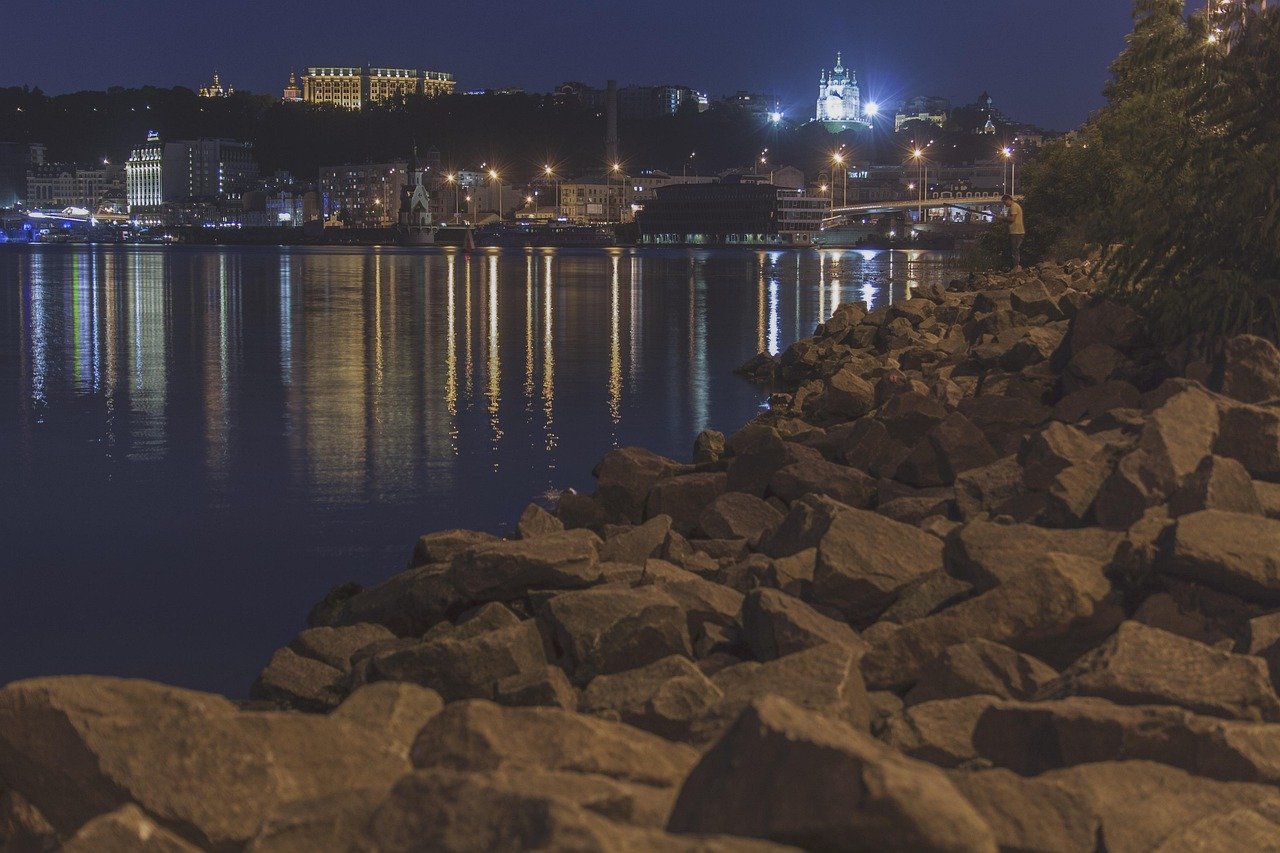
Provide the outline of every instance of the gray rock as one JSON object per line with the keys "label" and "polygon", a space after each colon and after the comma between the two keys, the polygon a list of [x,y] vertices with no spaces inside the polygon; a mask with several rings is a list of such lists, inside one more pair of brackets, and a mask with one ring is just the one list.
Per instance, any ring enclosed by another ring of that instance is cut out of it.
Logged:
{"label": "gray rock", "polygon": [[980,590],[987,590],[1018,574],[1050,552],[1078,555],[1105,566],[1112,561],[1123,535],[1117,532],[1088,528],[1077,530],[1052,530],[1026,524],[999,524],[975,519],[948,538],[945,550],[946,569],[954,576],[972,583]]}
{"label": "gray rock", "polygon": [[973,734],[973,744],[980,757],[1025,776],[1037,775],[1054,769],[1110,761],[1154,761],[1190,772],[1203,779],[1276,784],[1280,774],[1276,753],[1280,738],[1273,724],[1231,721],[1202,716],[1171,706],[1123,706],[1096,698],[1076,697],[1062,700],[1030,702],[996,701],[980,718]]}
{"label": "gray rock", "polygon": [[743,539],[752,545],[758,544],[761,538],[770,534],[782,522],[783,514],[757,496],[736,492],[729,492],[718,496],[700,513],[698,527],[709,537],[715,539]]}
{"label": "gray rock", "polygon": [[917,528],[899,523],[875,513],[854,509],[848,509],[835,515],[819,544],[811,594],[812,599],[837,609],[852,621],[870,619],[890,605],[900,590],[918,577],[942,568],[942,543]]}
{"label": "gray rock", "polygon": [[995,840],[988,826],[938,769],[905,757],[853,729],[805,711],[781,699],[770,696],[747,707],[723,738],[702,758],[686,780],[674,807],[667,829],[674,832],[727,832],[797,845],[807,849],[847,849],[852,838],[864,849],[935,851],[996,851]]}
{"label": "gray rock", "polygon": [[707,472],[669,477],[658,481],[650,492],[645,511],[645,520],[664,514],[671,518],[672,529],[687,535],[696,529],[703,510],[726,490],[728,481],[726,474]]}
{"label": "gray rock", "polygon": [[1015,699],[1032,699],[1059,675],[1052,667],[1036,659],[1007,647],[984,639],[975,639],[948,648],[923,668],[915,685],[904,697],[907,705],[975,695],[983,695]]}
{"label": "gray rock", "polygon": [[906,624],[871,648],[862,659],[863,676],[872,689],[900,689],[913,685],[926,665],[950,646],[975,639],[987,639],[1039,657],[1052,664],[1064,658],[1070,660],[1111,632],[1123,617],[1101,565],[1080,556],[1051,552],[989,591],[930,616]]}
{"label": "gray rock", "polygon": [[698,724],[723,699],[723,693],[687,657],[671,656],[633,670],[594,677],[583,693],[580,708],[582,712],[617,720],[671,740],[697,743],[705,740],[705,731]]}
{"label": "gray rock", "polygon": [[529,619],[513,626],[471,634],[467,631],[444,635],[410,647],[378,653],[370,661],[370,673],[374,680],[406,681],[436,690],[447,702],[465,698],[492,698],[495,682],[508,676],[542,670],[547,663],[537,625]]}
{"label": "gray rock", "polygon": [[792,464],[778,470],[769,481],[768,492],[780,498],[789,504],[808,494],[824,495],[850,506],[864,508],[870,505],[874,497],[874,482],[868,475],[856,468],[822,460],[811,460]]}
{"label": "gray rock", "polygon": [[671,518],[665,515],[658,515],[637,526],[631,527],[619,532],[607,535],[601,553],[601,559],[606,561],[637,564],[642,566],[647,559],[659,554],[671,528]]}
{"label": "gray rock", "polygon": [[497,681],[494,687],[494,699],[498,704],[506,706],[545,706],[576,710],[578,705],[578,695],[562,669],[549,665],[541,669],[511,675]]}
{"label": "gray rock", "polygon": [[250,690],[251,698],[305,711],[325,711],[336,706],[342,700],[344,676],[343,671],[316,660],[300,656],[288,648],[281,648],[274,653],[268,665],[259,675]]}
{"label": "gray rock", "polygon": [[979,758],[973,744],[973,734],[982,715],[996,700],[994,696],[978,694],[954,698],[938,699],[908,706],[891,716],[884,722],[879,735],[881,741],[906,755],[941,767],[952,768],[976,762]]}
{"label": "gray rock", "polygon": [[1227,340],[1215,360],[1213,373],[1210,378],[1210,387],[1227,396],[1246,403],[1261,403],[1271,400],[1280,399],[1280,353],[1272,343],[1264,338],[1250,335],[1238,335]]}
{"label": "gray rock", "polygon": [[600,579],[598,551],[601,542],[595,534],[585,530],[571,530],[538,536],[534,539],[507,541],[470,548],[455,557],[445,578],[469,601],[506,600],[521,597],[532,589],[571,589],[590,585]]}
{"label": "gray rock", "polygon": [[573,681],[578,684],[585,684],[598,675],[633,669],[674,654],[692,656],[692,651],[685,611],[671,596],[654,586],[632,588],[602,588],[563,593],[552,598],[547,605],[547,622]]}
{"label": "gray rock", "polygon": [[866,730],[870,725],[871,713],[868,696],[859,668],[862,649],[843,644],[831,643],[797,652],[764,663],[744,662],[723,668],[711,675],[711,680],[725,695],[717,710],[718,719],[723,725],[736,716],[745,705],[756,699],[770,695],[779,696],[811,711],[839,720],[860,730]]}
{"label": "gray rock", "polygon": [[1264,514],[1252,481],[1243,465],[1236,460],[1218,456],[1206,456],[1197,468],[1169,498],[1169,515],[1175,517],[1207,509],[1214,509],[1260,516]]}
{"label": "gray rock", "polygon": [[375,642],[394,639],[395,635],[384,626],[365,623],[339,627],[321,627],[304,630],[288,644],[290,649],[300,655],[319,661],[344,672],[350,669],[352,655]]}
{"label": "gray rock", "polygon": [[458,529],[452,529],[432,533],[421,536],[415,546],[410,568],[432,564],[445,564],[451,561],[453,557],[470,547],[498,541],[498,537],[482,532]]}
{"label": "gray rock", "polygon": [[762,661],[771,660],[826,643],[839,643],[858,649],[865,649],[866,645],[848,624],[829,618],[792,596],[774,589],[757,589],[746,596],[742,608],[743,636],[756,659]]}
{"label": "gray rock", "polygon": [[521,539],[529,539],[566,530],[563,522],[535,504],[529,504],[521,515],[517,525],[517,530]]}
{"label": "gray rock", "polygon": [[637,524],[644,520],[646,501],[655,484],[662,478],[673,476],[683,471],[684,466],[643,448],[627,447],[607,453],[594,471],[597,481],[595,499],[606,512],[626,521]]}
{"label": "gray rock", "polygon": [[1250,600],[1272,604],[1280,603],[1280,521],[1251,515],[1214,510],[1206,510],[1181,516],[1172,528],[1157,564],[1160,571]]}
{"label": "gray rock", "polygon": [[413,684],[398,682],[379,682],[358,687],[332,712],[331,716],[374,731],[394,745],[395,751],[407,761],[410,747],[422,727],[444,707],[444,700],[436,691]]}
{"label": "gray rock", "polygon": [[115,851],[135,853],[197,853],[200,849],[160,826],[135,805],[128,804],[114,811],[98,816],[81,827],[74,835],[58,848],[61,853],[111,853]]}
{"label": "gray rock", "polygon": [[1265,661],[1251,655],[1236,655],[1133,621],[1127,621],[1104,643],[1078,660],[1045,690],[1047,695],[1058,697],[1074,695],[1100,697],[1123,705],[1161,704],[1176,705],[1200,714],[1235,719],[1275,722],[1280,719],[1280,703],[1271,684]]}

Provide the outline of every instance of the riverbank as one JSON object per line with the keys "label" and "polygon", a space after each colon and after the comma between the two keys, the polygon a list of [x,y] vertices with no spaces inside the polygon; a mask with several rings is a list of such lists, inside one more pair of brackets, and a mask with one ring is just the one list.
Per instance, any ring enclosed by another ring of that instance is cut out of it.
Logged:
{"label": "riverbank", "polygon": [[69,849],[137,849],[143,839],[175,849],[672,849],[1096,850],[1190,849],[1203,842],[1260,850],[1280,831],[1280,702],[1274,689],[1280,651],[1280,353],[1260,338],[1236,337],[1207,352],[1152,345],[1137,314],[1094,297],[1091,266],[1078,264],[930,286],[872,312],[846,303],[808,339],[744,365],[744,374],[774,389],[771,409],[730,437],[703,432],[688,463],[627,447],[601,460],[594,495],[564,493],[552,511],[531,505],[511,540],[459,529],[423,535],[407,570],[368,590],[347,584],[315,606],[307,629],[271,658],[248,705],[146,682],[91,677],[27,680],[0,691],[0,840],[36,846],[70,838]]}

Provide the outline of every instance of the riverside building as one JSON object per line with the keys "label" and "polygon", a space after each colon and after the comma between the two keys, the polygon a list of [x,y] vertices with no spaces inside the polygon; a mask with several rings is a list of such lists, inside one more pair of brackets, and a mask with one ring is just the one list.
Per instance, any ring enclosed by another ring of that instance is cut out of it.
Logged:
{"label": "riverside building", "polygon": [[334,66],[330,67],[309,67],[302,80],[302,99],[308,103],[331,104],[350,109],[361,109],[365,104],[378,102],[406,95],[423,95],[431,97],[453,93],[456,84],[452,73],[399,68]]}
{"label": "riverside building", "polygon": [[258,176],[258,166],[253,157],[252,143],[223,139],[205,139],[165,142],[152,132],[145,143],[133,149],[125,167],[128,206],[131,217],[148,221],[164,221],[166,206],[181,202],[199,201],[214,204],[238,200],[243,192]]}

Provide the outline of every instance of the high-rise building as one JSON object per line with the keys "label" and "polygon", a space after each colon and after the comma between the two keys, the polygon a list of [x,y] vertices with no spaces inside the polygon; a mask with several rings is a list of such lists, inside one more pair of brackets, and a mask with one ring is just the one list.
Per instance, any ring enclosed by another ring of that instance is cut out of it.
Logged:
{"label": "high-rise building", "polygon": [[251,143],[222,139],[204,139],[169,142],[162,141],[156,133],[150,133],[146,143],[134,148],[126,164],[126,179],[130,214],[147,216],[158,215],[165,204],[196,199],[212,202],[221,202],[238,198],[244,190],[258,175],[258,168],[253,156]]}
{"label": "high-rise building", "polygon": [[303,78],[302,99],[309,103],[326,103],[357,110],[367,103],[382,101],[403,95],[421,94],[431,97],[452,93],[456,84],[451,73],[394,68],[370,67],[309,67]]}
{"label": "high-rise building", "polygon": [[26,181],[28,170],[43,165],[45,146],[41,144],[32,144],[12,142],[0,142],[0,208],[10,207],[23,202],[26,191]]}
{"label": "high-rise building", "polygon": [[396,222],[401,195],[407,181],[407,164],[404,160],[395,162],[336,166],[322,168],[320,172],[320,197],[324,218],[329,223],[350,228],[386,227]]}
{"label": "high-rise building", "polygon": [[819,93],[817,101],[816,120],[825,124],[829,131],[836,132],[852,129],[863,129],[869,126],[863,107],[855,73],[843,67],[841,57],[838,52],[835,66],[829,74],[823,69],[820,76]]}

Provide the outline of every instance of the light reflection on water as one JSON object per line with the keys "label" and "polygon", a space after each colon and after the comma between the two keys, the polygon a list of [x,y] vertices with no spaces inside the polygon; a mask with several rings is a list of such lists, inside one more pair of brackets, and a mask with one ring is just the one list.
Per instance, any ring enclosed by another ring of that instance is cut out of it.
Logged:
{"label": "light reflection on water", "polygon": [[695,434],[708,426],[733,431],[758,410],[764,396],[730,371],[761,348],[776,354],[848,300],[891,301],[943,276],[939,256],[914,253],[695,251],[497,251],[427,255],[394,249],[7,247],[0,251],[0,389],[9,404],[0,409],[0,535],[14,569],[4,573],[0,594],[24,606],[0,623],[0,682],[29,674],[88,671],[140,675],[241,694],[272,648],[289,640],[313,600],[347,578],[373,583],[398,569],[417,533],[457,525],[504,532],[525,504],[550,489],[591,487],[590,469],[608,448],[636,443],[685,459]]}

